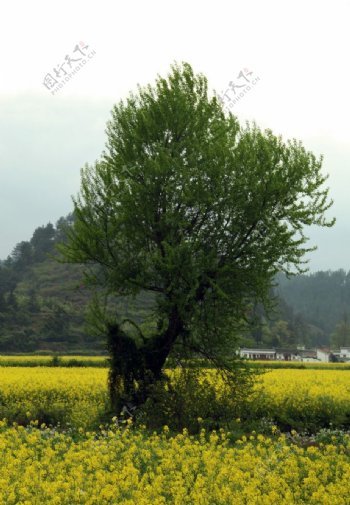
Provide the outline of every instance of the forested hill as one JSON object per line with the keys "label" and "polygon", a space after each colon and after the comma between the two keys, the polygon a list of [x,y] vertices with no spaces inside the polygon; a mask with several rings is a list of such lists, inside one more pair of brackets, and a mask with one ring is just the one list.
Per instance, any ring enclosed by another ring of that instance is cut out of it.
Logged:
{"label": "forested hill", "polygon": [[[62,264],[55,261],[55,245],[64,239],[64,228],[72,222],[72,215],[59,219],[56,225],[49,224],[36,228],[30,241],[23,241],[16,245],[11,255],[0,263],[0,352],[25,352],[39,350],[101,352],[104,348],[104,340],[96,336],[86,327],[85,318],[91,295],[82,283],[82,268],[76,265]],[[318,272],[314,274],[298,276],[288,280],[282,275],[277,278],[279,286],[275,292],[277,296],[277,306],[274,314],[268,318],[261,307],[251,308],[256,323],[253,329],[244,336],[243,344],[248,345],[290,347],[301,345],[308,347],[323,345],[350,345],[350,274],[341,270],[334,272]],[[120,300],[115,302],[116,311],[124,316],[131,316],[138,322],[142,322],[152,306],[152,299],[143,293],[136,301]]]}
{"label": "forested hill", "polygon": [[281,275],[277,278],[279,286],[277,292],[295,312],[304,317],[309,323],[318,327],[322,330],[327,341],[334,347],[341,345],[345,345],[350,346],[350,273],[343,270],[332,271],[320,271],[312,274],[296,276],[289,279]]}
{"label": "forested hill", "polygon": [[[31,239],[18,243],[9,257],[0,263],[0,352],[24,352],[40,350],[83,352],[100,352],[104,350],[105,341],[93,333],[86,324],[86,313],[92,294],[83,285],[82,268],[78,265],[60,263],[55,260],[57,243],[64,240],[64,228],[72,222],[72,215],[59,219],[55,226],[50,223],[35,230]],[[152,303],[150,299],[141,296],[134,302],[119,300],[115,302],[115,309],[126,316],[134,316],[140,322]]]}
{"label": "forested hill", "polygon": [[1,265],[0,270],[0,351],[31,351],[37,349],[59,349],[66,341],[71,346],[98,346],[98,342],[92,341],[82,330],[83,316],[89,295],[81,287],[81,270],[75,266],[59,264],[48,256],[55,254],[55,244],[63,239],[64,225],[69,223],[71,216],[59,220],[55,226],[50,223],[45,226],[38,227],[29,241],[23,241],[17,244],[12,253]]}
{"label": "forested hill", "polygon": [[341,346],[350,346],[350,272],[346,273],[343,269],[336,271],[320,271],[316,273],[294,276],[288,279],[285,275],[279,274],[275,280],[277,286],[274,290],[274,295],[277,303],[276,312],[268,319],[261,308],[255,309],[256,328],[251,334],[247,341],[247,345],[251,345],[282,347],[294,347],[303,345],[307,348],[322,346],[330,347],[336,351]]}

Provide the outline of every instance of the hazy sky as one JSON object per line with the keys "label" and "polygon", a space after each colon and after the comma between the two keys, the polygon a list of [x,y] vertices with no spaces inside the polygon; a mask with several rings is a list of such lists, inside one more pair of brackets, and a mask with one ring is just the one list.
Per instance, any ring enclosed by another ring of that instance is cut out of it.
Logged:
{"label": "hazy sky", "polygon": [[[219,1],[146,1],[53,2],[31,0],[7,2],[1,1],[0,36],[1,66],[0,93],[0,259],[6,258],[18,241],[29,239],[36,227],[56,220],[72,210],[71,195],[78,193],[81,167],[96,160],[103,150],[106,138],[104,131],[113,104],[140,85],[153,82],[158,74],[167,74],[171,63],[185,61],[208,77],[210,87],[220,93],[228,89],[229,82],[242,83],[239,72],[248,68],[257,80],[232,109],[240,121],[255,120],[259,126],[269,128],[286,139],[293,137],[301,140],[307,149],[324,156],[324,171],[330,174],[328,184],[335,203],[329,215],[338,218],[334,229],[314,228],[309,230],[310,244],[318,244],[318,250],[310,256],[310,270],[343,268],[350,271],[350,232],[349,213],[350,163],[349,120],[350,116],[349,67],[350,32],[348,28],[350,5],[347,1]],[[70,66],[81,66],[58,91],[51,92],[43,83],[47,73],[61,82]]]}

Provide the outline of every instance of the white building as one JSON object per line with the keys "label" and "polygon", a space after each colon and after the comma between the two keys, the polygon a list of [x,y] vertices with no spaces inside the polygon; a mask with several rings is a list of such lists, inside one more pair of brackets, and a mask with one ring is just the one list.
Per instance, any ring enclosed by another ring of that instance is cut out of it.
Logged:
{"label": "white building", "polygon": [[339,353],[325,348],[311,349],[294,349],[272,348],[268,349],[250,348],[240,348],[239,353],[242,358],[254,360],[264,360],[287,361],[314,362],[327,362],[334,361],[335,357],[340,359],[342,361],[350,361],[350,347],[342,347]]}
{"label": "white building", "polygon": [[243,348],[241,349],[240,350],[240,356],[247,359],[274,360],[276,359],[276,351],[273,349],[257,349]]}
{"label": "white building", "polygon": [[283,361],[301,361],[301,358],[297,350],[283,349],[276,349],[276,360]]}
{"label": "white building", "polygon": [[317,349],[316,351],[317,359],[318,361],[325,362],[329,362],[331,353],[330,350],[326,349]]}
{"label": "white building", "polygon": [[339,357],[341,360],[350,361],[350,347],[341,347],[340,350]]}

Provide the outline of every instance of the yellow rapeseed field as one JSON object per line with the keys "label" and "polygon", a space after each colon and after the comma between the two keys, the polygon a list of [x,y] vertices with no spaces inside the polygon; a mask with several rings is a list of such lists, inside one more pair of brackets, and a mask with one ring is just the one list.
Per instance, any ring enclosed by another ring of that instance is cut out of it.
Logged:
{"label": "yellow rapeseed field", "polygon": [[65,424],[69,423],[76,427],[86,427],[104,411],[107,399],[107,369],[101,368],[83,368],[37,367],[33,368],[21,367],[0,367],[0,419],[5,418],[23,423],[38,419],[49,424],[54,424],[58,420]]}
{"label": "yellow rapeseed field", "polygon": [[305,428],[314,429],[318,426],[331,424],[339,426],[345,423],[349,424],[350,420],[350,372],[338,370],[304,370],[282,369],[270,371],[263,375],[261,382],[257,387],[259,393],[258,397],[257,408],[264,411],[287,426],[292,424],[294,428],[301,430]]}
{"label": "yellow rapeseed field", "polygon": [[[23,423],[37,419],[48,424],[59,420],[64,424],[68,422],[74,426],[86,428],[104,411],[107,400],[107,369],[101,368],[19,367],[0,367],[0,419],[5,418]],[[339,425],[350,417],[350,372],[338,370],[308,370],[276,369],[264,373],[260,378],[256,388],[258,392],[250,402],[249,409],[256,415],[278,420],[287,424],[292,418],[296,423],[293,428],[301,429],[308,426],[312,427],[312,420],[325,424],[332,422]],[[202,370],[202,374],[213,379],[219,396],[221,387],[215,370]]]}
{"label": "yellow rapeseed field", "polygon": [[274,402],[280,406],[287,401],[291,401],[295,407],[298,403],[313,402],[327,398],[339,404],[350,401],[350,371],[332,370],[313,370],[276,369],[267,372],[263,374],[261,382],[258,387],[260,391],[265,393],[271,402]]}
{"label": "yellow rapeseed field", "polygon": [[185,433],[170,437],[165,426],[163,433],[150,435],[142,430],[104,431],[97,436],[93,433],[86,434],[76,441],[67,435],[47,429],[8,427],[1,422],[0,429],[0,505],[73,505],[77,504],[96,505],[156,505],[171,504],[182,505],[305,504],[344,505],[349,503],[350,455],[350,440],[345,437],[343,444],[326,444],[315,447],[301,448],[294,444],[287,444],[284,436],[270,438],[259,435],[238,441],[233,447],[228,443],[224,432],[205,434],[195,438]]}
{"label": "yellow rapeseed field", "polygon": [[[69,505],[82,504],[91,505],[178,504],[204,505],[259,504],[306,504],[345,505],[349,503],[350,457],[350,438],[345,434],[337,444],[336,437],[316,445],[304,446],[279,434],[274,426],[269,435],[253,434],[234,443],[224,430],[194,437],[185,432],[172,436],[166,426],[160,434],[152,434],[141,428],[104,428],[96,433],[87,431],[92,419],[103,413],[107,400],[107,370],[98,368],[54,368],[50,367],[28,368],[0,368],[0,418],[8,417],[9,421],[0,421],[0,505]],[[323,417],[333,419],[350,412],[350,375],[347,371],[329,370],[282,370],[269,371],[261,376],[256,387],[257,393],[250,406],[253,412],[261,409],[263,415],[278,415],[302,420]],[[56,419],[80,429],[71,433],[39,425]],[[31,419],[40,419],[26,427],[11,424],[11,417],[25,424]],[[220,392],[220,384],[213,370],[202,371],[212,378]]]}

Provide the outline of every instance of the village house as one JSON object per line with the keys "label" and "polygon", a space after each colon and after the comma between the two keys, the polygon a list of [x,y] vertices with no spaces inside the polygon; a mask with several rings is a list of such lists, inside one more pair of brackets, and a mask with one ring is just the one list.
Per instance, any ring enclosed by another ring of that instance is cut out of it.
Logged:
{"label": "village house", "polygon": [[286,349],[276,348],[265,349],[253,348],[241,348],[240,351],[240,357],[248,359],[263,360],[294,361],[301,360],[297,350]]}
{"label": "village house", "polygon": [[282,361],[300,361],[300,358],[299,351],[295,349],[289,349],[277,348],[276,351],[276,359]]}
{"label": "village house", "polygon": [[257,349],[244,348],[240,349],[240,356],[243,358],[249,359],[266,360],[276,360],[276,353],[275,349]]}
{"label": "village house", "polygon": [[323,362],[331,362],[330,357],[332,353],[331,353],[330,349],[320,349],[320,348],[316,350],[317,356],[317,360]]}
{"label": "village house", "polygon": [[340,360],[345,361],[350,361],[350,347],[341,347],[340,349],[339,356]]}
{"label": "village house", "polygon": [[241,348],[239,353],[242,358],[257,360],[293,361],[310,362],[330,362],[335,360],[350,361],[350,347],[340,349],[340,352],[336,352],[326,348],[308,349],[301,348],[303,349],[265,348]]}

